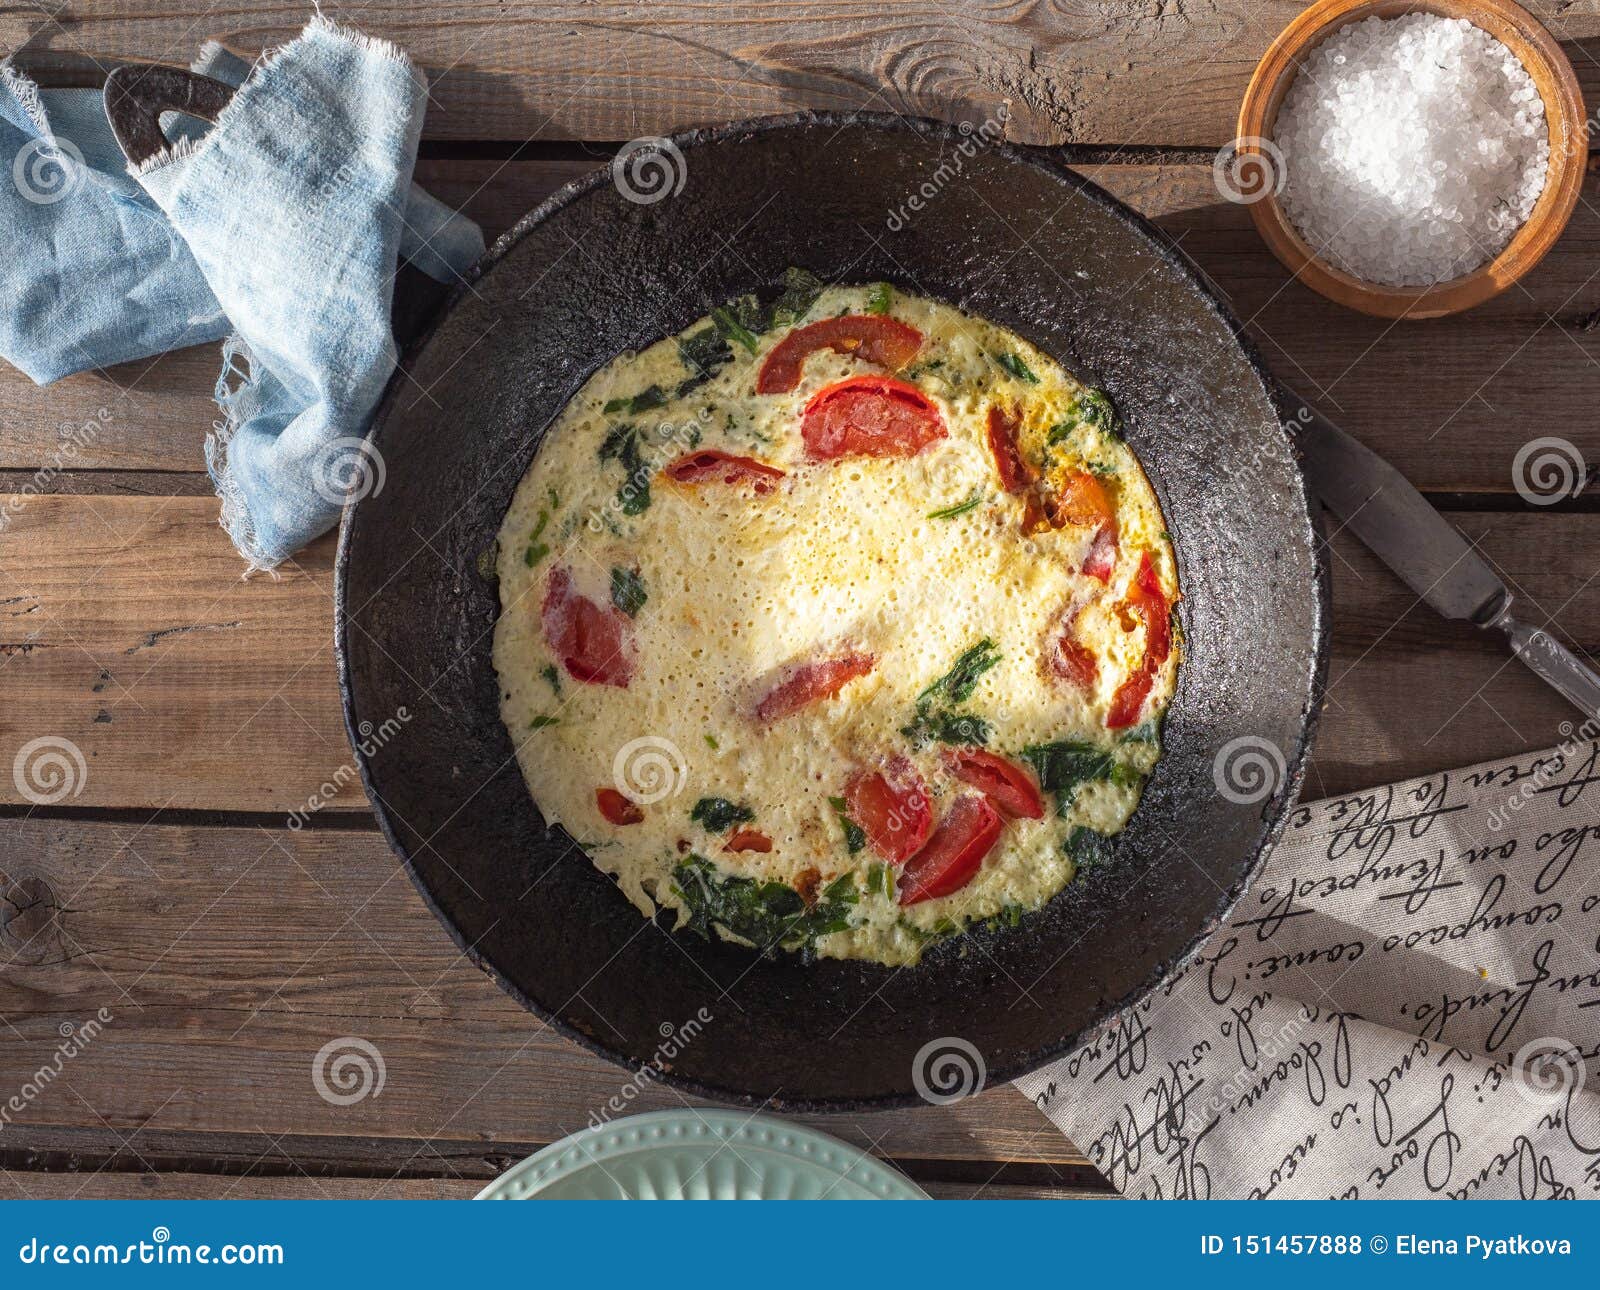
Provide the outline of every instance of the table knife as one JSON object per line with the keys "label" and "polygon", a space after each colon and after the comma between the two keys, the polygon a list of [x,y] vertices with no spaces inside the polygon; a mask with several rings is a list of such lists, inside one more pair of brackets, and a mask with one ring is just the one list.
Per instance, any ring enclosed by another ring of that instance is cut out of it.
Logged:
{"label": "table knife", "polygon": [[1282,394],[1284,406],[1301,409],[1286,425],[1300,450],[1308,483],[1327,508],[1425,602],[1447,619],[1469,621],[1482,629],[1502,631],[1519,659],[1590,718],[1600,718],[1600,676],[1545,630],[1518,621],[1512,613],[1513,597],[1473,544],[1392,466],[1302,400],[1285,390]]}

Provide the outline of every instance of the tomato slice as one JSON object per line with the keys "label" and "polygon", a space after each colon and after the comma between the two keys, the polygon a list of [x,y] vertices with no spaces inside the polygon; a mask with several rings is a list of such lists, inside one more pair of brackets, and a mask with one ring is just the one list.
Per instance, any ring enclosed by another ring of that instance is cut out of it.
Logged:
{"label": "tomato slice", "polygon": [[906,382],[886,377],[853,377],[822,388],[807,404],[802,417],[802,437],[811,460],[831,460],[852,455],[883,457],[912,457],[934,442],[946,437],[947,432],[939,410],[919,388]]}
{"label": "tomato slice", "polygon": [[1145,653],[1141,665],[1127,676],[1117,689],[1105,720],[1106,727],[1111,729],[1124,728],[1135,723],[1152,688],[1155,677],[1170,654],[1172,639],[1170,606],[1149,553],[1144,551],[1124,603],[1124,610],[1141,618],[1146,630]]}
{"label": "tomato slice", "polygon": [[1009,493],[1020,493],[1032,488],[1037,479],[1037,473],[1022,457],[1018,441],[1020,418],[1016,409],[991,403],[987,416],[987,433],[988,445],[995,462],[1002,486]]}
{"label": "tomato slice", "polygon": [[1108,583],[1115,566],[1118,549],[1118,539],[1115,523],[1099,528],[1084,561],[1083,572],[1103,583]]}
{"label": "tomato slice", "polygon": [[907,906],[949,894],[961,888],[976,874],[1004,828],[1004,821],[986,797],[974,794],[958,798],[921,851],[904,864],[898,879],[898,904]]}
{"label": "tomato slice", "polygon": [[723,849],[728,852],[745,852],[770,853],[773,848],[773,841],[766,835],[754,829],[739,829],[728,838]]}
{"label": "tomato slice", "polygon": [[1092,689],[1098,677],[1098,659],[1092,651],[1077,640],[1075,633],[1076,613],[1068,618],[1054,644],[1048,659],[1049,666],[1055,675],[1084,689]]}
{"label": "tomato slice", "polygon": [[603,817],[611,824],[621,826],[636,824],[644,821],[644,813],[639,805],[614,788],[598,788],[596,792],[597,805]]}
{"label": "tomato slice", "polygon": [[1103,484],[1089,471],[1068,471],[1059,478],[1047,502],[1052,524],[1056,527],[1072,526],[1095,527],[1096,533],[1083,567],[1083,572],[1105,584],[1113,571],[1118,551],[1118,526],[1115,508]]}
{"label": "tomato slice", "polygon": [[819,321],[791,331],[765,358],[756,383],[756,393],[775,394],[794,390],[799,383],[805,358],[822,349],[828,348],[892,370],[898,370],[908,365],[921,349],[924,335],[916,328],[892,318],[876,315],[849,315]]}
{"label": "tomato slice", "polygon": [[541,610],[541,622],[546,638],[567,671],[576,681],[627,688],[632,674],[632,641],[631,620],[618,609],[601,607],[573,590],[569,569],[557,565],[549,574],[546,593]]}
{"label": "tomato slice", "polygon": [[756,716],[765,723],[782,719],[817,701],[835,696],[848,682],[871,673],[876,662],[875,656],[863,653],[849,653],[839,657],[803,663],[791,669],[781,681],[761,699],[756,708]]}
{"label": "tomato slice", "polygon": [[1152,672],[1144,665],[1126,677],[1116,690],[1105,720],[1105,726],[1109,729],[1119,729],[1129,727],[1136,723],[1152,687],[1154,678]]}
{"label": "tomato slice", "polygon": [[716,482],[732,485],[750,481],[758,494],[770,492],[774,481],[785,477],[785,472],[748,456],[739,456],[715,450],[704,450],[680,456],[663,469],[662,474],[672,481],[688,485]]}
{"label": "tomato slice", "polygon": [[1040,819],[1044,813],[1044,802],[1037,784],[1026,769],[982,748],[946,748],[943,753],[944,765],[956,779],[980,790],[1006,818]]}
{"label": "tomato slice", "polygon": [[891,863],[899,865],[920,850],[927,841],[932,828],[931,803],[925,783],[907,758],[898,755],[881,771],[859,771],[850,779],[843,794],[848,818],[861,828],[874,852]]}

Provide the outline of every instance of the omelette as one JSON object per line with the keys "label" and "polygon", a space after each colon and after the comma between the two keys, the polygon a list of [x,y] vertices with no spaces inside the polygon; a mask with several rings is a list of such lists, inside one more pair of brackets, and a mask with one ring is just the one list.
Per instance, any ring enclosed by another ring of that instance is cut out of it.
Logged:
{"label": "omelette", "polygon": [[737,298],[678,335],[616,358],[589,379],[550,427],[504,518],[494,559],[501,605],[493,646],[503,717],[532,797],[549,823],[562,825],[640,911],[679,932],[724,938],[764,952],[913,964],[927,947],[977,924],[1013,926],[1091,866],[1111,862],[1109,839],[1126,825],[1160,754],[1160,730],[1180,659],[1175,558],[1156,498],[1108,400],[1017,335],[949,305],[880,284],[829,285],[790,269],[777,296]]}

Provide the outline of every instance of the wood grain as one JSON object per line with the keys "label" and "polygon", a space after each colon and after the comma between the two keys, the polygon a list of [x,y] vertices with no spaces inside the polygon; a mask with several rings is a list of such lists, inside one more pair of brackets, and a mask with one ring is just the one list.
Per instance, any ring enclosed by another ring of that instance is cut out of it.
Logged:
{"label": "wood grain", "polygon": [[[45,1173],[0,1169],[0,1199],[171,1199],[194,1200],[223,1199],[287,1200],[382,1199],[471,1200],[481,1188],[481,1182],[448,1179],[277,1177],[235,1177],[179,1172],[102,1173]],[[935,1199],[1015,1200],[1101,1200],[1117,1198],[1108,1188],[1102,1189],[920,1181],[919,1185]]]}
{"label": "wood grain", "polygon": [[[1395,324],[1344,310],[1293,280],[1259,240],[1245,208],[1220,199],[1207,164],[1084,165],[1085,172],[1161,224],[1198,263],[1245,321],[1268,363],[1280,378],[1323,407],[1428,492],[1513,492],[1516,454],[1534,436],[1558,434],[1574,446],[1586,465],[1600,462],[1600,321],[1600,180],[1593,179],[1564,238],[1528,277],[1479,309],[1442,321]],[[218,365],[215,350],[195,349],[102,372],[75,375],[41,391],[11,368],[0,365],[0,470],[40,471],[47,492],[57,469],[203,470],[203,441],[217,414],[210,393]],[[426,162],[418,170],[423,182],[497,233],[566,181],[593,168],[592,160]]]}
{"label": "wood grain", "polygon": [[[765,0],[738,6],[686,0],[538,3],[534,0],[461,0],[443,9],[388,2],[325,5],[325,12],[401,44],[431,72],[432,88],[426,131],[435,138],[629,139],[707,123],[800,109],[870,109],[976,121],[1004,116],[1013,141],[1217,145],[1232,137],[1235,114],[1252,69],[1277,33],[1305,6],[1295,0],[1107,0],[1096,3],[1022,3],[1017,0],[906,0],[890,5],[859,0]],[[304,22],[304,5],[253,0],[216,11],[195,0],[128,7],[104,0],[15,7],[0,17],[0,43],[23,50],[23,64],[47,73],[75,75],[122,57],[186,64],[207,35],[250,53],[290,38]],[[1527,0],[1561,40],[1591,97],[1600,87],[1600,70],[1589,55],[1600,37],[1600,14],[1566,0]]]}
{"label": "wood grain", "polygon": [[[0,737],[9,765],[24,743],[67,738],[81,755],[81,768],[67,767],[68,780],[51,779],[47,746],[27,761],[41,778],[27,780],[39,801],[72,808],[107,806],[290,811],[316,792],[350,809],[366,807],[359,785],[352,782],[331,662],[332,534],[317,543],[276,577],[241,578],[242,564],[216,519],[216,500],[210,497],[30,496],[5,497],[4,560],[0,562]],[[16,776],[5,777],[0,801],[26,803]]]}
{"label": "wood grain", "polygon": [[[77,1124],[133,1133],[124,1167],[137,1167],[143,1141],[154,1159],[202,1152],[173,1139],[199,1132],[409,1140],[385,1153],[363,1146],[371,1169],[488,1178],[511,1161],[584,1125],[628,1081],[625,1072],[554,1034],[461,957],[376,833],[115,825],[61,820],[8,821],[0,873],[0,1033],[0,1090],[19,1089],[58,1050],[62,1026],[108,1016],[103,1027],[5,1128],[0,1148],[26,1146],[28,1129]],[[1075,1169],[1083,1159],[1024,1097],[1005,1086],[954,1106],[816,1119],[818,1126],[891,1158],[1046,1162]],[[321,1046],[349,1035],[375,1045],[385,1064],[382,1091],[348,1106],[325,1102],[312,1077]],[[654,1085],[626,1104],[629,1113],[684,1105],[677,1093]],[[289,1142],[287,1155],[312,1162],[320,1154],[310,1143]]]}
{"label": "wood grain", "polygon": [[[366,803],[352,772],[336,694],[331,653],[331,536],[320,541],[275,580],[258,576],[245,583],[209,497],[67,496],[25,497],[1,535],[8,558],[0,563],[0,765],[35,739],[67,739],[83,753],[82,789],[52,806],[269,812],[285,818],[315,794],[328,799],[324,814],[366,813]],[[1335,630],[1327,709],[1307,788],[1318,796],[1555,743],[1571,713],[1557,696],[1509,658],[1497,641],[1437,619],[1348,536],[1334,539]],[[1600,596],[1588,582],[1600,566],[1600,515],[1483,512],[1455,516],[1507,578],[1528,615],[1582,650],[1600,654]],[[29,805],[13,777],[0,777],[0,804]]]}

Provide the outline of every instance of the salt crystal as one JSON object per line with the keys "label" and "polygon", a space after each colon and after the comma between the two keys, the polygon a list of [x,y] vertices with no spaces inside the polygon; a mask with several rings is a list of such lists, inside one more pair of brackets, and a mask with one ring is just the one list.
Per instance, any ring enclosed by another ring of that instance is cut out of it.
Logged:
{"label": "salt crystal", "polygon": [[1417,12],[1393,19],[1369,18],[1342,28],[1309,55],[1284,98],[1273,136],[1284,166],[1283,208],[1301,235],[1321,258],[1364,280],[1395,286],[1429,285],[1468,274],[1498,254],[1530,215],[1545,184],[1550,141],[1542,103],[1526,68],[1504,44],[1470,23]]}

